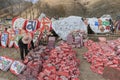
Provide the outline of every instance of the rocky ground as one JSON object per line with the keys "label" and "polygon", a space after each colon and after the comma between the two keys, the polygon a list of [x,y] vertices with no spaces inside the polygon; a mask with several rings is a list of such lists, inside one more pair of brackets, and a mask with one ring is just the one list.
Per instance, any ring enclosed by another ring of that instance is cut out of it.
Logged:
{"label": "rocky ground", "polygon": [[[102,76],[92,72],[90,68],[90,65],[83,57],[84,52],[88,51],[87,50],[87,49],[83,47],[84,48],[79,49],[75,49],[77,52],[78,53],[77,56],[80,60],[81,61],[80,68],[80,72],[81,72],[80,76],[80,80],[105,80]],[[13,48],[4,48],[4,49],[0,47],[0,56],[10,56],[8,57],[12,58],[16,60],[20,60],[19,52],[20,51]],[[11,74],[11,72],[10,71],[6,72],[0,71],[0,78],[1,76],[0,80],[17,80],[17,77],[15,75]]]}

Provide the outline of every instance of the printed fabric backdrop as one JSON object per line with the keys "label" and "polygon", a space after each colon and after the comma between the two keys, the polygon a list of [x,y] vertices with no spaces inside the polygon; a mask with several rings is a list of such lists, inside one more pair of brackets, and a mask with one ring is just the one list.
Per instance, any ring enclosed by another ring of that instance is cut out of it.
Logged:
{"label": "printed fabric backdrop", "polygon": [[74,16],[70,16],[70,17],[62,19],[63,20],[57,20],[52,22],[52,27],[57,34],[64,40],[68,39],[67,38],[67,35],[73,31],[78,30],[85,31],[87,34],[87,27],[81,19],[81,17]]}
{"label": "printed fabric backdrop", "polygon": [[88,24],[89,24],[91,29],[96,33],[105,33],[110,32],[110,24],[109,19],[103,18],[98,18],[100,19],[94,18],[88,18]]}

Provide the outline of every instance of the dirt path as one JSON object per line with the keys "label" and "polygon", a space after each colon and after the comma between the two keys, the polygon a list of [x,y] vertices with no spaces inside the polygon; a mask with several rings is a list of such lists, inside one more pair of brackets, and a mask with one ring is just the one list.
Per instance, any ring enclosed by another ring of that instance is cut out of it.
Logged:
{"label": "dirt path", "polygon": [[80,76],[80,80],[105,80],[102,76],[95,73],[91,71],[90,66],[90,65],[83,57],[84,52],[88,51],[87,50],[86,48],[83,48],[79,49],[75,49],[78,53],[77,57],[79,58],[81,63],[80,64],[80,74],[81,72]]}
{"label": "dirt path", "polygon": [[1,78],[0,79],[1,80],[7,80],[9,79]]}

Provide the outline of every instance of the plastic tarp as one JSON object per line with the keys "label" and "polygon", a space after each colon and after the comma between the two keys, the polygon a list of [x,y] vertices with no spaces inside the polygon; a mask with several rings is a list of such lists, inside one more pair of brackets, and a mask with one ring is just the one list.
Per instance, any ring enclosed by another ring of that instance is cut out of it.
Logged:
{"label": "plastic tarp", "polygon": [[87,34],[87,27],[81,19],[81,17],[74,16],[70,16],[70,17],[62,19],[63,20],[59,20],[53,21],[52,26],[52,27],[57,34],[64,40],[66,40],[67,39],[67,35],[73,31],[77,30],[81,30],[86,32]]}
{"label": "plastic tarp", "polygon": [[[94,18],[88,18],[88,24],[89,24],[91,29],[96,33],[105,33],[110,32],[110,23],[108,19],[109,18],[98,18],[100,19]],[[102,31],[101,29],[102,27]]]}

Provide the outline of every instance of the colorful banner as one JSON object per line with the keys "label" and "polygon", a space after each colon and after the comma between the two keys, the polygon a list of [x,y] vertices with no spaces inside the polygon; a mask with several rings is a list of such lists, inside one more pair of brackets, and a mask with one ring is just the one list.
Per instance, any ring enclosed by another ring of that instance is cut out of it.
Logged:
{"label": "colorful banner", "polygon": [[88,18],[88,24],[89,24],[91,29],[96,33],[105,33],[110,32],[110,24],[109,19],[103,18],[98,18],[100,19],[96,18]]}
{"label": "colorful banner", "polygon": [[8,29],[9,37],[8,46],[9,48],[13,47],[14,43],[15,33],[13,29]]}
{"label": "colorful banner", "polygon": [[13,74],[18,75],[25,69],[25,65],[22,63],[18,61],[14,61],[12,65],[11,66],[10,70]]}
{"label": "colorful banner", "polygon": [[50,19],[46,17],[44,19],[43,17],[41,23],[40,28],[41,32],[45,34],[50,31],[52,27],[52,23]]}
{"label": "colorful banner", "polygon": [[19,39],[21,38],[20,34],[20,30],[19,29],[13,30],[14,29],[10,29],[8,30],[9,36],[8,47],[11,48],[12,47],[19,48],[18,43]]}
{"label": "colorful banner", "polygon": [[23,29],[25,27],[26,23],[26,19],[20,18],[14,18],[12,21],[13,28],[14,30],[17,29]]}
{"label": "colorful banner", "polygon": [[3,48],[7,47],[8,43],[8,33],[2,33],[1,38],[1,44]]}
{"label": "colorful banner", "polygon": [[26,25],[25,29],[26,27],[26,31],[31,32],[35,32],[37,30],[38,22],[37,20],[28,20],[26,24]]}
{"label": "colorful banner", "polygon": [[15,48],[19,48],[18,43],[18,42],[22,36],[19,34],[15,36],[14,42],[14,46]]}
{"label": "colorful banner", "polygon": [[0,69],[3,71],[7,71],[10,67],[13,61],[13,60],[7,57],[1,56],[0,57]]}

